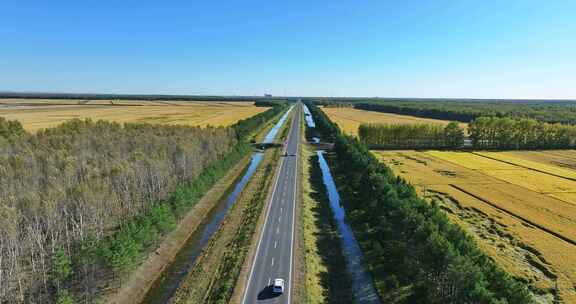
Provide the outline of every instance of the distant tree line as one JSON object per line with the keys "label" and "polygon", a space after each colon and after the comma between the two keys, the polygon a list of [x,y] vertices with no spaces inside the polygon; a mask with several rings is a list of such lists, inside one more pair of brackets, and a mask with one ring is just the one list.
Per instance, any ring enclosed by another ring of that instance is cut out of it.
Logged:
{"label": "distant tree line", "polygon": [[181,216],[203,196],[205,192],[250,150],[246,139],[264,123],[284,110],[284,106],[277,106],[227,128],[176,126],[141,124],[121,124],[103,121],[73,120],[54,128],[42,130],[35,134],[26,134],[19,123],[0,119],[0,302],[5,303],[70,303],[74,300],[85,303],[92,303],[106,286],[118,286],[123,275],[133,269],[164,234],[172,230]]}
{"label": "distant tree line", "polygon": [[464,130],[455,122],[451,122],[445,126],[434,124],[361,124],[359,128],[358,133],[361,142],[372,148],[383,149],[420,149],[424,148],[443,149],[451,149],[460,148],[464,143]]}
{"label": "distant tree line", "polygon": [[272,107],[277,106],[282,103],[285,103],[285,101],[279,100],[256,100],[254,103],[255,106],[260,107]]}
{"label": "distant tree line", "polygon": [[528,118],[551,123],[576,124],[576,104],[572,102],[508,102],[504,101],[496,102],[476,101],[478,102],[440,101],[392,101],[386,102],[382,101],[380,102],[363,102],[353,103],[354,107],[358,109],[381,112],[415,116],[420,117],[465,122],[470,122],[479,117],[495,117]]}
{"label": "distant tree line", "polygon": [[404,303],[533,303],[526,287],[503,271],[486,255],[480,250],[471,237],[456,225],[451,223],[435,202],[428,203],[418,197],[415,190],[408,182],[393,174],[391,169],[377,160],[369,151],[365,145],[356,139],[345,135],[314,105],[308,104],[316,122],[316,127],[332,133],[335,145],[334,152],[329,158],[347,216],[364,255],[364,261],[375,281],[378,292],[385,302]]}
{"label": "distant tree line", "polygon": [[474,148],[481,149],[495,149],[499,150],[520,149],[551,149],[572,148],[576,147],[576,126],[568,125],[563,125],[558,123],[552,124],[531,119],[519,119],[491,117],[481,117],[474,120],[470,125],[469,129]]}

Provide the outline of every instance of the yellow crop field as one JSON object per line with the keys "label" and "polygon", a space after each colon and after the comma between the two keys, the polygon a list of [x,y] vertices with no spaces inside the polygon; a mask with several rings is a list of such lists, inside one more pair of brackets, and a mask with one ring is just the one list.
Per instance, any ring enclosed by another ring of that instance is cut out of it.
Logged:
{"label": "yellow crop field", "polygon": [[466,152],[429,151],[425,153],[434,156],[438,158],[469,169],[477,170],[484,174],[498,179],[502,181],[528,189],[539,193],[546,194],[560,199],[565,202],[576,204],[576,196],[570,194],[576,192],[576,171],[540,162],[525,159],[515,156],[498,152],[476,152],[472,153]]}
{"label": "yellow crop field", "polygon": [[[520,152],[518,156],[510,154],[506,152],[475,152],[475,154],[487,157],[519,166],[521,167],[533,169],[540,171],[567,178],[576,180],[576,171],[572,169],[560,167],[556,164],[550,163],[542,163],[541,161],[531,160],[527,158],[520,156],[527,153],[525,152]],[[539,159],[550,159],[549,153],[543,152],[539,153],[546,153]],[[576,154],[573,154],[572,159],[574,162],[576,155]]]}
{"label": "yellow crop field", "polygon": [[252,102],[196,102],[168,101],[100,101],[66,100],[26,100],[0,99],[0,116],[10,120],[19,120],[28,131],[34,132],[42,128],[47,128],[55,126],[65,121],[76,118],[83,119],[87,118],[109,120],[123,123],[128,122],[140,122],[202,126],[228,126],[238,121],[268,110],[264,107],[255,107]]}
{"label": "yellow crop field", "polygon": [[[492,152],[484,156],[469,152],[411,151],[372,151],[376,156],[396,173],[412,183],[422,197],[436,200],[452,221],[460,225],[476,239],[480,247],[502,267],[514,275],[522,278],[540,292],[535,293],[538,301],[542,303],[553,303],[553,295],[550,291],[558,286],[560,298],[567,303],[576,302],[576,266],[576,214],[575,193],[569,192],[548,193],[540,190],[561,189],[570,186],[574,189],[574,181],[561,178],[573,174],[566,166],[554,165],[568,163],[569,156],[556,154],[545,161],[545,154],[529,153],[524,157],[524,152]],[[533,171],[529,165],[543,172]]]}
{"label": "yellow crop field", "polygon": [[[337,123],[344,133],[351,135],[357,135],[360,124],[365,123],[405,124],[413,124],[430,123],[444,125],[448,124],[449,121],[416,117],[412,116],[361,110],[352,108],[323,107],[322,109],[333,122]],[[462,128],[467,129],[467,124],[460,124]]]}

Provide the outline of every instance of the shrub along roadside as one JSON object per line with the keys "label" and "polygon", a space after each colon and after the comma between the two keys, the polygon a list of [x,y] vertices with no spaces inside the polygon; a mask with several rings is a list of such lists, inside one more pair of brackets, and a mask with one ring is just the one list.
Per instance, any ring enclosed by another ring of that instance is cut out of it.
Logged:
{"label": "shrub along roadside", "polygon": [[[205,193],[237,163],[252,150],[246,139],[259,130],[266,122],[275,117],[286,109],[286,105],[280,104],[268,110],[245,120],[240,121],[231,127],[236,133],[238,141],[229,152],[203,169],[201,173],[192,180],[178,185],[167,200],[154,203],[150,208],[143,213],[128,220],[105,238],[98,240],[94,237],[86,237],[84,241],[75,244],[78,254],[71,257],[64,256],[72,261],[72,271],[63,279],[59,277],[53,280],[56,287],[56,302],[72,303],[73,299],[71,291],[75,290],[77,286],[72,286],[72,282],[76,281],[73,274],[81,274],[95,268],[111,272],[115,278],[119,278],[133,270],[141,261],[144,256],[159,241],[161,237],[174,229],[179,219],[184,216],[186,212],[200,200]],[[94,300],[94,295],[87,297],[89,301]],[[53,259],[60,258],[56,255]],[[94,290],[95,295],[98,290]]]}
{"label": "shrub along roadside", "polygon": [[338,128],[316,106],[308,105],[314,117],[317,127],[335,138],[335,152],[331,160],[334,173],[348,218],[365,256],[365,262],[375,281],[379,293],[386,302],[393,303],[531,303],[532,299],[526,287],[498,268],[493,261],[484,254],[464,231],[450,222],[435,203],[429,204],[417,196],[413,187],[401,178],[395,176],[389,168],[379,162],[369,151],[366,146],[355,139],[341,134]]}

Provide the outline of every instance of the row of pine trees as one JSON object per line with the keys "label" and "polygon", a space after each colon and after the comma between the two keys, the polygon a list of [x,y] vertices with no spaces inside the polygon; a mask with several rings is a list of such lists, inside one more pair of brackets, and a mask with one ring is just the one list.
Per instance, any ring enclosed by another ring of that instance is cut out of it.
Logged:
{"label": "row of pine trees", "polygon": [[470,137],[475,148],[480,149],[494,149],[498,150],[521,149],[527,150],[534,149],[563,149],[576,147],[576,126],[556,123],[552,124],[532,119],[517,119],[506,117],[479,117],[469,124]]}
{"label": "row of pine trees", "polygon": [[434,124],[361,124],[358,131],[358,135],[362,142],[373,148],[384,149],[390,148],[393,149],[412,149],[433,148],[437,149],[458,148],[462,146],[464,142],[464,130],[455,122],[451,122],[445,126]]}
{"label": "row of pine trees", "polygon": [[[471,145],[467,148],[479,149],[502,150],[571,149],[576,147],[576,126],[556,123],[552,124],[531,119],[517,119],[506,117],[479,117],[470,123],[468,130]],[[455,122],[451,122],[445,126],[434,124],[361,124],[358,131],[359,137],[363,143],[375,149],[458,149],[464,147],[465,137],[465,131]]]}

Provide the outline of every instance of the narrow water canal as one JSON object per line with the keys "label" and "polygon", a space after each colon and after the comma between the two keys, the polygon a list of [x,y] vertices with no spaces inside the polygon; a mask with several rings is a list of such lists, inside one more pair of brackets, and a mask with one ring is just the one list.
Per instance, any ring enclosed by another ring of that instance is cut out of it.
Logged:
{"label": "narrow water canal", "polygon": [[[217,204],[206,216],[196,230],[188,239],[175,258],[154,283],[147,293],[142,303],[160,304],[167,303],[176,291],[182,281],[193,266],[196,260],[212,236],[217,230],[229,210],[234,204],[238,196],[249,181],[258,167],[263,157],[263,153],[255,152],[252,156],[251,162],[244,171],[240,178],[235,181],[234,185],[230,187]],[[264,140],[265,143],[272,143],[278,132],[284,124],[293,106],[283,114],[280,119],[267,134]]]}
{"label": "narrow water canal", "polygon": [[372,277],[365,271],[362,260],[362,253],[350,227],[345,220],[345,209],[341,206],[339,195],[331,174],[330,169],[324,157],[324,151],[317,151],[318,160],[322,173],[322,179],[327,191],[331,210],[336,221],[342,244],[343,253],[346,261],[346,268],[352,279],[352,289],[354,293],[355,302],[359,304],[367,304],[380,303],[378,295],[373,285]]}
{"label": "narrow water canal", "polygon": [[276,137],[276,136],[278,132],[281,128],[286,120],[289,114],[293,108],[293,106],[291,106],[283,115],[280,119],[275,125],[267,134],[264,139],[264,143],[272,143]]}

